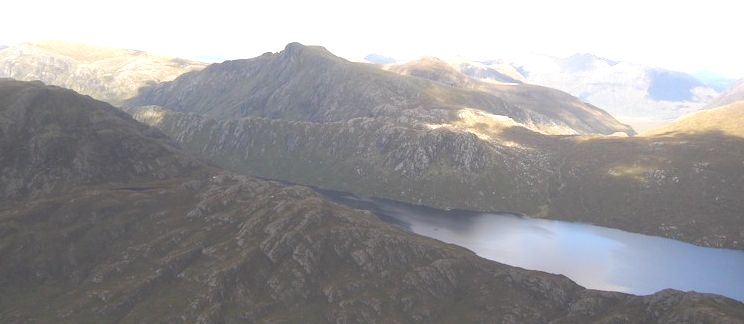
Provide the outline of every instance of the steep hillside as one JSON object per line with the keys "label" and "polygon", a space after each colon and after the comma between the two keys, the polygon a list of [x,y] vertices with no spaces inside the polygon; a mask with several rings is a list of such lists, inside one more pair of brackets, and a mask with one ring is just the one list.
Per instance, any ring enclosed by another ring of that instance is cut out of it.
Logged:
{"label": "steep hillside", "polygon": [[[79,128],[50,138],[66,138],[72,145],[59,147],[37,145],[35,141],[0,147],[3,157],[12,149],[49,157],[52,151],[81,151],[77,143],[88,142],[94,147],[113,145],[103,136],[90,136],[89,128],[97,129],[99,120],[112,133],[127,134],[126,147],[135,151],[133,158],[92,159],[81,171],[97,175],[115,160],[134,169],[139,162],[165,177],[131,177],[109,182],[105,176],[96,176],[102,182],[70,185],[67,189],[0,205],[0,321],[4,323],[48,322],[119,322],[123,323],[170,322],[234,323],[239,322],[311,322],[450,323],[454,321],[480,322],[561,323],[615,321],[675,323],[680,321],[734,323],[744,319],[744,304],[720,296],[667,290],[645,297],[583,289],[564,277],[510,267],[479,258],[467,250],[403,232],[378,220],[373,215],[331,204],[309,189],[231,175],[195,164],[189,174],[167,173],[174,166],[157,162],[163,157],[135,152],[173,152],[167,144],[151,140],[147,127],[137,125],[107,105],[57,88],[13,81],[0,81],[5,98],[25,98],[21,100],[2,100],[3,121],[14,124],[33,118],[39,129],[55,128],[55,121],[80,115]],[[24,163],[11,166],[25,174]],[[178,160],[190,160],[176,152],[171,153]],[[2,181],[0,186],[5,192],[9,183]],[[36,115],[43,109],[46,118]]]}
{"label": "steep hillside", "polygon": [[461,113],[460,119],[446,124],[411,127],[380,118],[358,118],[343,122],[325,123],[300,122],[259,118],[217,120],[204,116],[171,112],[159,107],[144,107],[131,111],[136,118],[158,127],[194,153],[201,155],[228,169],[247,174],[438,207],[490,211],[513,211],[541,217],[578,221],[678,239],[706,246],[744,248],[744,203],[739,199],[744,193],[744,174],[740,173],[744,156],[744,140],[718,132],[630,138],[596,137],[554,137],[532,132],[507,119],[476,112]]}
{"label": "steep hillside", "polygon": [[157,130],[138,123],[126,114],[106,104],[78,94],[70,90],[44,85],[39,82],[32,83],[0,79],[0,151],[4,153],[0,157],[0,201],[16,199],[64,190],[75,185],[160,179],[191,172],[195,162],[176,153],[174,148],[163,144],[168,139]]}
{"label": "steep hillside", "polygon": [[[202,113],[218,119],[261,117],[298,121],[325,122],[341,121],[361,117],[387,117],[397,119],[404,124],[450,122],[462,109],[474,109],[493,114],[507,116],[529,128],[548,133],[571,134],[575,133],[608,134],[619,132],[633,133],[632,129],[620,123],[600,109],[583,103],[565,94],[558,95],[528,88],[506,89],[483,91],[471,88],[453,87],[451,83],[433,81],[425,78],[401,76],[367,64],[353,63],[334,56],[321,47],[308,47],[293,42],[278,54],[268,53],[254,59],[233,61],[212,65],[202,71],[184,75],[173,81],[146,89],[141,95],[128,102],[127,106],[159,105],[176,111]],[[515,92],[525,94],[516,96]]]}
{"label": "steep hillside", "polygon": [[735,102],[744,100],[744,78],[736,83],[709,104],[708,107],[717,107],[735,103]]}
{"label": "steep hillside", "polygon": [[206,64],[175,58],[158,56],[139,51],[99,47],[88,45],[55,41],[24,43],[4,49],[0,53],[0,77],[4,77],[27,81],[40,80],[48,84],[62,86],[113,104],[118,104],[136,95],[139,89],[144,86],[171,80],[186,72],[202,69]]}

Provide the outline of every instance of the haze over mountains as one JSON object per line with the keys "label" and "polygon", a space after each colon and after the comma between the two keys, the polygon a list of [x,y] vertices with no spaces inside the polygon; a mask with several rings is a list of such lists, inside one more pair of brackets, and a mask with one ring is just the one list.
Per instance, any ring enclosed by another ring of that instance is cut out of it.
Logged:
{"label": "haze over mountains", "polygon": [[[482,62],[476,62],[460,59],[448,60],[449,64],[466,74],[481,79],[500,82],[525,82],[563,90],[589,103],[603,108],[623,122],[631,125],[637,130],[643,130],[664,124],[682,115],[699,109],[709,103],[730,85],[731,81],[719,76],[709,75],[704,82],[689,74],[631,63],[614,61],[588,54],[577,54],[563,59],[542,55],[525,55],[507,59],[498,59]],[[385,64],[398,63],[389,59]]]}
{"label": "haze over mountains", "polygon": [[733,85],[727,90],[709,104],[709,107],[718,107],[734,103],[738,101],[744,100],[744,79],[737,82]]}
{"label": "haze over mountains", "polygon": [[28,81],[39,80],[49,84],[66,87],[105,101],[117,104],[136,95],[140,87],[164,81],[168,81],[186,72],[203,68],[207,64],[175,58],[160,56],[134,50],[107,48],[83,44],[54,41],[24,43],[0,50],[0,77],[6,77]]}
{"label": "haze over mountains", "polygon": [[[2,129],[3,172],[12,174],[16,185],[1,181],[2,192],[13,192],[18,187],[34,189],[34,157],[49,157],[62,148],[70,154],[55,164],[58,174],[77,175],[81,164],[94,172],[82,181],[65,181],[66,186],[54,186],[29,195],[0,197],[0,231],[4,233],[0,242],[0,287],[4,291],[0,304],[0,320],[7,323],[34,321],[104,322],[193,322],[282,321],[449,322],[453,319],[473,321],[562,322],[613,320],[676,322],[680,320],[734,322],[744,315],[742,303],[712,295],[666,291],[645,297],[587,290],[560,276],[524,270],[487,261],[464,249],[407,233],[380,222],[374,216],[326,202],[310,189],[232,175],[206,166],[179,152],[154,130],[136,122],[107,105],[56,87],[6,80],[0,82],[0,115],[6,123]],[[112,155],[91,156],[90,148],[112,146],[111,138],[122,139],[128,160]],[[36,133],[47,134],[62,127],[65,131],[64,141],[43,142]],[[133,170],[130,176],[111,178],[112,164],[116,169]],[[33,132],[11,126],[33,119]],[[8,141],[19,143],[9,148]]]}

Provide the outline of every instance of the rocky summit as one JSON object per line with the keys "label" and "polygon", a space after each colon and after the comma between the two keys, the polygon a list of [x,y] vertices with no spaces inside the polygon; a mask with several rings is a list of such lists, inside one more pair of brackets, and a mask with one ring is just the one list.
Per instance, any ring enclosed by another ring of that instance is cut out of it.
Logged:
{"label": "rocky summit", "polygon": [[[578,322],[699,322],[738,323],[744,316],[744,304],[720,296],[668,290],[644,297],[587,290],[560,276],[516,268],[481,259],[468,250],[404,232],[378,220],[374,215],[329,203],[310,189],[234,175],[206,165],[184,154],[157,131],[138,123],[108,105],[60,88],[40,84],[0,80],[0,103],[2,174],[17,180],[0,182],[0,243],[0,321],[4,323],[50,322],[111,322],[134,323],[171,322],[227,323],[248,322],[388,323],[435,322],[573,323]],[[33,175],[52,165],[60,165],[42,180]],[[60,152],[60,162],[48,160]],[[43,180],[51,186],[36,184]]]}

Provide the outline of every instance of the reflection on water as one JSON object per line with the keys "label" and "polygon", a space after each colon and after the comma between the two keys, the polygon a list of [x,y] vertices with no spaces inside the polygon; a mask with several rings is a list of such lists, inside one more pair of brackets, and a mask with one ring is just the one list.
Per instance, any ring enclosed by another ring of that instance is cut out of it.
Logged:
{"label": "reflection on water", "polygon": [[485,258],[523,268],[565,275],[585,287],[594,289],[618,291],[636,294],[648,294],[667,288],[715,293],[744,301],[744,252],[736,250],[705,248],[669,239],[631,233],[609,228],[583,224],[531,218],[505,214],[485,214],[458,210],[446,211],[376,199],[370,199],[334,192],[323,192],[329,199],[360,209],[370,210],[383,220],[418,234],[465,247]]}

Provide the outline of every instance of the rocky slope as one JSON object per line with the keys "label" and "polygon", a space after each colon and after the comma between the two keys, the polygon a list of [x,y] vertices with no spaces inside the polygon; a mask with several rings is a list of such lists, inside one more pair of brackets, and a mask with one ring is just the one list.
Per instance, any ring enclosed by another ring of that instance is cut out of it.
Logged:
{"label": "rocky slope", "polygon": [[[0,201],[0,320],[4,323],[47,322],[187,322],[212,323],[263,322],[298,322],[447,323],[452,321],[533,323],[616,322],[701,322],[734,323],[744,320],[744,304],[718,296],[667,290],[645,297],[583,289],[562,276],[518,269],[481,259],[465,249],[409,234],[378,221],[373,215],[329,203],[307,188],[230,175],[192,161],[184,174],[170,164],[156,162],[168,155],[179,161],[191,161],[160,140],[152,140],[151,130],[116,112],[113,107],[53,87],[0,80],[2,121],[12,124],[34,119],[40,129],[55,128],[70,115],[80,116],[76,127],[50,138],[63,137],[73,144],[61,147],[38,145],[33,141],[19,141],[16,145],[0,147],[3,157],[13,150],[27,152],[34,156],[49,156],[47,150],[81,152],[86,150],[76,143],[88,143],[94,147],[114,144],[92,131],[102,121],[108,130],[122,135],[134,157],[127,159],[108,151],[78,171],[91,176],[92,181],[68,186],[65,190]],[[105,172],[111,163],[149,165],[149,173],[140,176],[118,178]],[[3,168],[26,174],[22,164],[3,164]],[[76,166],[61,163],[62,168],[75,170]],[[2,181],[0,188],[7,192],[8,182]]]}
{"label": "rocky slope", "polygon": [[332,122],[362,117],[387,117],[397,119],[403,124],[449,122],[465,109],[472,109],[496,115],[506,116],[528,127],[542,132],[555,134],[594,133],[609,134],[617,132],[634,133],[632,129],[620,123],[600,109],[583,103],[568,95],[554,91],[516,86],[483,91],[473,88],[457,87],[445,82],[437,82],[424,78],[401,76],[367,64],[353,63],[335,56],[321,47],[308,47],[293,42],[280,53],[267,53],[254,59],[233,61],[212,65],[200,72],[184,75],[173,81],[147,88],[140,96],[129,101],[126,106],[159,105],[175,111],[200,113],[219,119],[258,117],[299,121]]}
{"label": "rocky slope", "polygon": [[712,107],[717,107],[735,103],[735,102],[744,100],[744,78],[736,83],[714,100],[707,106]]}
{"label": "rocky slope", "polygon": [[136,95],[141,87],[170,80],[186,72],[202,69],[207,64],[175,58],[154,55],[139,51],[99,47],[90,45],[53,41],[23,43],[0,51],[0,77],[4,77],[27,81],[40,80],[48,84],[62,86],[113,104],[118,104]]}
{"label": "rocky slope", "polygon": [[744,194],[744,176],[740,172],[744,158],[744,139],[718,132],[684,133],[627,138],[599,137],[562,137],[546,136],[486,115],[466,114],[456,122],[429,127],[404,126],[379,118],[359,118],[342,122],[318,123],[249,118],[233,120],[216,120],[201,115],[170,112],[160,107],[144,107],[131,111],[137,119],[158,127],[194,153],[204,156],[224,167],[242,173],[333,189],[439,207],[489,211],[507,210],[542,217],[579,221],[683,240],[706,246],[744,248],[744,219],[741,215],[744,205],[739,198]]}

